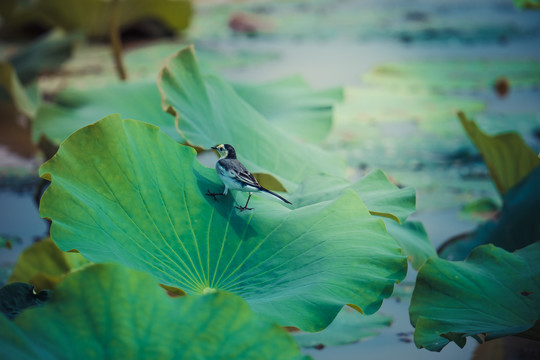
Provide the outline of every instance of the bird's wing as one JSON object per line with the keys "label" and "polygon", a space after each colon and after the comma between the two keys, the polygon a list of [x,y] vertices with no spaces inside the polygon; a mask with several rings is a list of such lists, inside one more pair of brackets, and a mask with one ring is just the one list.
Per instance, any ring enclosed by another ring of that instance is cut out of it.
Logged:
{"label": "bird's wing", "polygon": [[235,169],[230,169],[231,175],[232,175],[240,181],[248,185],[258,188],[260,187],[260,185],[254,177],[249,171],[245,170]]}

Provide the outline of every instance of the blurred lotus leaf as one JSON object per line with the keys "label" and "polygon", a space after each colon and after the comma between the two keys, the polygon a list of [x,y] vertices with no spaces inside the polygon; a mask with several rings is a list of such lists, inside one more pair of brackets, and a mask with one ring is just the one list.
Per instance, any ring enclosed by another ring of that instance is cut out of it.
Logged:
{"label": "blurred lotus leaf", "polygon": [[[184,30],[189,24],[192,12],[191,1],[183,0],[172,1],[168,0],[147,1],[143,0],[106,1],[98,0],[80,0],[76,1],[46,0],[23,2],[16,0],[3,0],[0,9],[0,14],[5,21],[5,27],[13,29],[19,29],[32,26],[53,27],[59,27],[67,31],[80,30],[91,36],[108,36],[113,15],[117,12],[120,28],[126,28],[144,20],[158,20],[173,31]],[[113,9],[118,6],[117,11]]]}
{"label": "blurred lotus leaf", "polygon": [[504,336],[519,334],[528,330],[540,319],[540,241],[517,251],[510,253],[493,245],[486,245],[476,248],[465,261],[449,261],[431,257],[420,269],[409,309],[411,322],[415,328],[414,340],[417,347],[439,352],[448,342],[453,341],[462,348],[465,344],[467,336],[472,336],[480,342]]}
{"label": "blurred lotus leaf", "polygon": [[[216,201],[204,193],[222,191],[223,187],[214,170],[200,165],[193,149],[176,143],[154,126],[134,120],[122,120],[117,115],[108,117],[73,134],[61,145],[57,154],[40,169],[41,177],[53,181],[41,200],[40,215],[52,220],[51,237],[62,250],[77,249],[86,258],[94,262],[118,262],[149,273],[165,285],[178,287],[190,294],[199,294],[219,290],[226,290],[242,296],[253,310],[283,325],[294,326],[307,331],[319,331],[330,323],[345,304],[352,304],[367,315],[376,312],[384,299],[391,295],[394,284],[405,276],[407,264],[398,245],[386,231],[382,220],[373,217],[355,192],[348,190],[330,200],[291,210],[279,202],[255,195],[250,203],[255,210],[242,212],[235,208],[236,204],[245,202],[247,194],[235,192]],[[275,167],[280,169],[281,159],[277,158]]]}
{"label": "blurred lotus leaf", "polygon": [[148,119],[149,123],[159,126],[167,135],[176,140],[181,140],[174,126],[174,118],[163,111],[160,106],[161,98],[154,80],[141,80],[136,82],[109,84],[107,86],[86,90],[65,89],[56,96],[56,104],[44,104],[39,108],[33,127],[33,137],[35,141],[42,135],[59,144],[75,131],[100,119],[112,113],[121,113],[123,117]]}
{"label": "blurred lotus leaf", "polygon": [[345,160],[314,146],[302,143],[292,136],[268,122],[251,106],[235,93],[232,87],[217,77],[201,75],[193,47],[188,47],[169,59],[158,80],[158,86],[162,94],[164,109],[175,115],[178,122],[178,127],[186,141],[193,145],[207,149],[217,144],[224,143],[232,144],[237,151],[238,157],[250,171],[268,173],[276,177],[287,189],[291,190],[308,177],[322,172],[341,176],[345,175]]}
{"label": "blurred lotus leaf", "polygon": [[0,61],[0,102],[11,105],[18,112],[30,119],[34,117],[36,112],[39,101],[39,96],[36,87],[30,87],[26,90],[21,83],[12,65],[5,61]]}
{"label": "blurred lotus leaf", "polygon": [[455,92],[462,90],[487,89],[491,90],[495,81],[501,76],[505,77],[513,88],[534,87],[540,85],[540,62],[536,60],[463,60],[449,59],[436,61],[428,60],[392,63],[377,66],[364,76],[364,81],[370,84],[410,91],[433,91],[441,93]]}
{"label": "blurred lotus leaf", "polygon": [[301,76],[294,76],[263,84],[250,85],[237,83],[233,85],[234,90],[255,109],[269,121],[286,132],[308,142],[319,142],[325,139],[332,126],[334,104],[343,100],[343,90],[339,88],[320,90],[314,90]]}
{"label": "blurred lotus leaf", "polygon": [[529,147],[526,144],[518,133],[505,133],[493,136],[487,135],[478,128],[474,121],[468,119],[461,111],[458,115],[465,130],[478,149],[484,160],[490,172],[491,177],[501,195],[505,194],[507,190],[511,188],[520,181],[536,167],[540,166],[540,160],[535,152]]}
{"label": "blurred lotus leaf", "polygon": [[61,251],[49,237],[32,245],[24,250],[20,255],[13,269],[12,274],[9,279],[9,282],[24,282],[32,284],[37,289],[53,289],[63,276],[74,270],[91,263],[85,259],[78,253]]}
{"label": "blurred lotus leaf", "polygon": [[0,356],[4,359],[59,359],[63,358],[84,359],[125,359],[129,358],[148,359],[212,359],[216,358],[239,359],[296,359],[301,357],[298,347],[292,338],[282,328],[261,319],[251,312],[247,304],[235,295],[219,292],[203,296],[193,296],[170,298],[149,276],[116,264],[100,264],[90,266],[69,275],[58,285],[50,301],[43,307],[26,310],[12,322],[0,315]]}
{"label": "blurred lotus leaf", "polygon": [[14,68],[23,84],[28,84],[37,78],[40,74],[45,73],[49,74],[59,69],[64,61],[68,59],[72,54],[76,44],[83,40],[83,35],[79,32],[66,33],[65,31],[58,29],[54,29],[33,41],[28,45],[21,49],[7,60]]}
{"label": "blurred lotus leaf", "polygon": [[503,205],[499,216],[495,219],[486,221],[473,232],[451,240],[438,250],[441,257],[453,260],[462,260],[469,254],[472,249],[480,245],[491,243],[508,251],[520,249],[537,241],[540,237],[540,224],[538,220],[540,216],[540,192],[537,187],[540,182],[540,167],[536,167],[531,173],[503,195]]}
{"label": "blurred lotus leaf", "polygon": [[514,3],[516,7],[524,9],[540,9],[540,1],[538,0],[514,0]]}

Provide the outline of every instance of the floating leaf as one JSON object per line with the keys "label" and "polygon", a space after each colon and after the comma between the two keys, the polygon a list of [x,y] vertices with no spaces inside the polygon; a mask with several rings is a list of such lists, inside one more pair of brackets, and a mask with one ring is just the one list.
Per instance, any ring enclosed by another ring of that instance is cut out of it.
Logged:
{"label": "floating leaf", "polygon": [[457,133],[462,131],[455,122],[455,113],[459,110],[476,113],[486,108],[483,102],[467,98],[429,93],[419,93],[403,92],[385,89],[349,87],[345,89],[345,100],[335,106],[335,121],[341,128],[352,124],[354,129],[347,136],[362,137],[365,126],[372,122],[381,122],[391,124],[397,127],[401,124],[413,121],[424,131],[448,136],[452,128]]}
{"label": "floating leaf", "polygon": [[493,136],[488,135],[481,131],[475,123],[471,120],[467,119],[464,113],[459,113],[458,115],[462,124],[468,135],[481,153],[488,168],[491,176],[501,195],[521,180],[535,168],[540,164],[540,160],[532,149],[528,147],[519,134],[515,133],[506,133]]}
{"label": "floating leaf", "polygon": [[73,270],[89,264],[89,261],[83,258],[80,254],[71,252],[64,252],[59,249],[49,237],[32,245],[24,250],[20,255],[13,269],[9,282],[23,282],[30,283],[38,289],[52,289],[61,279],[66,274]]}
{"label": "floating leaf", "polygon": [[158,80],[163,99],[163,108],[176,115],[179,127],[185,139],[191,144],[207,149],[219,143],[228,143],[234,146],[240,159],[251,172],[265,172],[273,175],[289,190],[312,174],[327,173],[344,176],[344,159],[313,146],[300,143],[293,137],[273,126],[235,93],[231,86],[216,77],[202,76],[192,47],[188,47],[169,59]]}
{"label": "floating leaf", "polygon": [[337,198],[348,189],[350,189],[357,193],[372,214],[390,218],[398,222],[403,222],[415,209],[415,193],[414,189],[410,187],[402,189],[398,188],[389,181],[384,173],[380,170],[375,170],[370,173],[355,183],[342,178],[325,175],[312,176],[302,183],[295,193],[290,196],[290,200],[295,208],[298,208]]}
{"label": "floating leaf", "polygon": [[333,111],[334,104],[343,100],[343,90],[339,88],[324,90],[315,90],[299,75],[264,84],[251,85],[238,83],[233,85],[235,91],[254,108],[269,121],[289,134],[293,134],[300,139],[310,142],[320,142],[328,135],[332,125]]}
{"label": "floating leaf", "polygon": [[487,89],[491,90],[496,79],[503,76],[511,83],[513,88],[531,87],[540,85],[540,62],[533,60],[460,60],[456,59],[442,60],[431,60],[416,61],[384,64],[376,67],[364,76],[364,81],[373,84],[405,90],[432,90],[442,92],[448,92],[460,90]]}
{"label": "floating leaf", "polygon": [[[36,292],[33,286],[29,284],[18,282],[6,285],[0,289],[0,313],[7,317],[9,319],[13,319],[26,309],[35,306],[43,305],[49,298],[50,292],[47,290]],[[0,318],[4,318],[1,314]]]}
{"label": "floating leaf", "polygon": [[128,358],[151,359],[211,359],[216,358],[239,359],[295,359],[301,356],[298,347],[290,336],[279,326],[262,320],[252,313],[246,303],[236,296],[222,292],[201,296],[171,298],[148,276],[115,264],[97,264],[71,274],[58,285],[50,301],[43,307],[26,311],[12,322],[0,316],[0,357],[7,359],[58,359],[62,358],[93,359],[124,359]]}
{"label": "floating leaf", "polygon": [[391,293],[395,282],[404,278],[407,265],[399,247],[386,231],[381,220],[372,217],[356,193],[350,189],[334,200],[290,210],[279,202],[255,195],[250,203],[255,210],[241,212],[234,206],[245,201],[245,193],[234,193],[215,201],[204,193],[221,191],[222,185],[214,169],[206,168],[197,163],[194,149],[176,143],[151,125],[132,120],[122,120],[117,115],[108,117],[75,133],[62,144],[57,154],[40,169],[41,176],[52,181],[41,201],[40,216],[52,219],[51,236],[62,250],[77,249],[86,258],[94,262],[116,261],[151,274],[161,283],[181,288],[189,294],[205,293],[214,289],[225,290],[241,295],[255,312],[265,315],[283,325],[295,326],[307,331],[321,330],[329,324],[345,304],[353,304],[367,314],[373,314]]}
{"label": "floating leaf", "polygon": [[126,117],[149,119],[149,122],[160,127],[165,133],[174,139],[181,139],[174,126],[174,119],[160,108],[160,96],[154,81],[145,81],[111,84],[106,86],[88,90],[80,90],[68,89],[59,93],[56,100],[58,104],[49,104],[41,106],[34,122],[33,137],[36,141],[43,134],[56,143],[60,143],[75,131],[94,122],[98,119],[113,113],[120,113]]}
{"label": "floating leaf", "polygon": [[320,332],[315,333],[293,332],[292,334],[297,343],[302,347],[307,348],[319,348],[329,346],[335,346],[355,343],[367,338],[378,335],[381,329],[386,328],[392,323],[392,317],[378,314],[367,316],[361,314],[355,310],[345,306],[330,325],[325,329]]}
{"label": "floating leaf", "polygon": [[476,248],[464,262],[453,262],[431,257],[420,269],[409,309],[411,322],[415,328],[415,345],[434,351],[439,351],[452,340],[462,348],[465,344],[467,335],[488,340],[495,338],[520,333],[532,327],[540,317],[540,241],[521,250],[511,253],[490,244]]}
{"label": "floating leaf", "polygon": [[487,219],[491,219],[497,216],[500,210],[500,205],[492,198],[488,198],[484,197],[471,201],[464,205],[460,211],[459,216],[460,218],[472,220],[480,220],[484,221]]}

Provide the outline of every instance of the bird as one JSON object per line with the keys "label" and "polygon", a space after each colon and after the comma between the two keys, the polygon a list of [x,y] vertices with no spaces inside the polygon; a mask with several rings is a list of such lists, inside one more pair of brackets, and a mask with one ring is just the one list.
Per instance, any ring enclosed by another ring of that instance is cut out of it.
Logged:
{"label": "bird", "polygon": [[247,207],[253,192],[265,192],[275,197],[288,204],[292,204],[288,200],[277,194],[261,186],[255,178],[237,158],[235,148],[228,144],[220,144],[212,147],[210,147],[219,153],[220,157],[216,163],[216,170],[218,175],[225,186],[223,193],[212,193],[209,189],[205,195],[213,196],[216,201],[216,196],[227,195],[229,189],[250,192],[246,203],[244,206],[235,206],[241,211],[254,209]]}

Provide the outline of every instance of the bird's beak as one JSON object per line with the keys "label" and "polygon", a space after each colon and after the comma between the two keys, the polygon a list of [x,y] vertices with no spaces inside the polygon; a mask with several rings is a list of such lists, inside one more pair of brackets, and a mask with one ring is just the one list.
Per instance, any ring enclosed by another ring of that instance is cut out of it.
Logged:
{"label": "bird's beak", "polygon": [[213,146],[212,145],[211,149],[217,150],[217,147]]}

